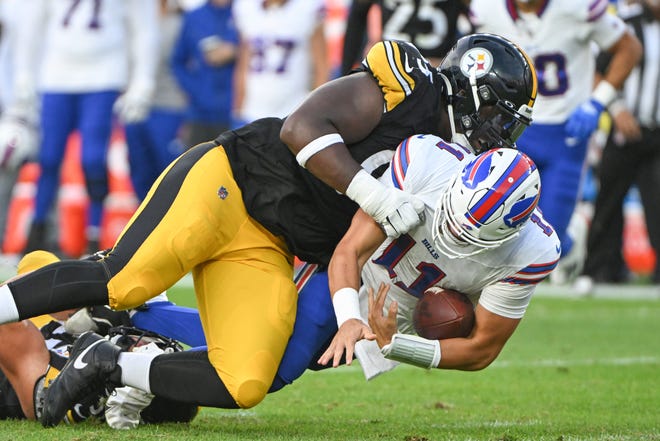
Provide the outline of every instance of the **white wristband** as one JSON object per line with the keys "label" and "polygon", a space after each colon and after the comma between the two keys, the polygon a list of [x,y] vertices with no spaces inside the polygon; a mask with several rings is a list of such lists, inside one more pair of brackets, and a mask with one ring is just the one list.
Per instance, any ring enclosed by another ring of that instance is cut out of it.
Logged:
{"label": "white wristband", "polygon": [[439,365],[441,358],[441,348],[438,340],[430,340],[414,335],[397,333],[393,335],[391,342],[383,347],[381,351],[385,358],[413,365],[424,368],[434,368]]}
{"label": "white wristband", "polygon": [[352,179],[347,188],[345,194],[362,208],[371,214],[370,210],[364,205],[369,205],[370,198],[375,194],[382,194],[385,187],[375,178],[362,168]]}
{"label": "white wristband", "polygon": [[613,85],[607,81],[601,80],[593,91],[591,97],[606,107],[610,105],[617,97],[618,94],[617,91]]}
{"label": "white wristband", "polygon": [[346,321],[350,319],[356,319],[364,321],[360,314],[360,309],[358,293],[354,288],[347,287],[340,289],[334,293],[332,300],[338,326],[339,327]]}
{"label": "white wristband", "polygon": [[331,133],[319,137],[310,142],[297,153],[296,158],[297,162],[303,167],[305,167],[306,163],[313,155],[330,146],[339,143],[344,143],[343,139],[339,133]]}

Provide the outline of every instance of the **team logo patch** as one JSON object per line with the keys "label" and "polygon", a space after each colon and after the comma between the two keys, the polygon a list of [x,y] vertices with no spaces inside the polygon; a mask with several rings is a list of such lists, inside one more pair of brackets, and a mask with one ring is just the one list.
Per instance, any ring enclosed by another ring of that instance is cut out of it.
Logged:
{"label": "team logo patch", "polygon": [[469,78],[472,72],[475,72],[476,78],[480,78],[487,74],[491,69],[493,65],[493,56],[489,51],[483,48],[472,48],[463,55],[460,61],[460,69],[465,76]]}
{"label": "team logo patch", "polygon": [[228,190],[223,186],[222,186],[218,189],[217,194],[222,200],[225,200],[228,196]]}

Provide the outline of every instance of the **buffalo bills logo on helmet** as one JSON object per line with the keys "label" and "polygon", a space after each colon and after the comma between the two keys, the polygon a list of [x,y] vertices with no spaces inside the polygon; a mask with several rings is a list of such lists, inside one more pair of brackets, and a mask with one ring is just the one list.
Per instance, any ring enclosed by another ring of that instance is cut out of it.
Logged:
{"label": "buffalo bills logo on helmet", "polygon": [[466,169],[463,178],[464,185],[468,188],[474,188],[480,183],[490,178],[492,182],[486,183],[486,188],[476,193],[474,198],[470,201],[468,219],[475,225],[485,225],[502,215],[505,224],[513,228],[525,221],[531,214],[538,202],[539,193],[535,192],[529,197],[525,194],[512,204],[509,211],[502,213],[501,209],[506,200],[511,197],[526,180],[536,169],[535,164],[525,155],[521,153],[510,162],[505,171],[494,180],[491,171],[494,159],[501,160],[502,151],[493,150],[476,158]]}
{"label": "buffalo bills logo on helmet", "polygon": [[474,189],[477,185],[485,180],[489,176],[492,160],[492,155],[481,155],[473,160],[464,168],[462,176],[463,185],[467,188]]}
{"label": "buffalo bills logo on helmet", "polygon": [[507,226],[514,228],[527,220],[534,210],[537,205],[540,194],[537,192],[535,196],[526,198],[516,202],[512,207],[509,213],[504,216],[504,221]]}
{"label": "buffalo bills logo on helmet", "polygon": [[461,71],[466,77],[470,77],[473,71],[477,79],[486,75],[491,69],[493,65],[493,56],[489,51],[483,48],[477,47],[478,48],[473,48],[465,52],[461,58],[460,63],[460,67]]}

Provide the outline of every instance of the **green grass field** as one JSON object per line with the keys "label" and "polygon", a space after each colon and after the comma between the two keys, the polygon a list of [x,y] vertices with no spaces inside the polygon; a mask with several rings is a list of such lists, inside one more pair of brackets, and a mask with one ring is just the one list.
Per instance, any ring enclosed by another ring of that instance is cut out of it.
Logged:
{"label": "green grass field", "polygon": [[[524,320],[496,362],[481,372],[430,371],[404,366],[366,383],[358,365],[317,372],[308,372],[291,386],[267,397],[261,404],[250,410],[230,411],[203,409],[191,425],[142,426],[138,430],[117,432],[97,422],[46,429],[33,422],[1,422],[0,440],[156,440],[161,441],[185,439],[210,440],[390,440],[411,441],[434,440],[660,440],[660,301],[657,296],[646,299],[626,299],[623,291],[620,299],[596,298],[574,299],[550,296],[536,296]],[[180,288],[170,292],[170,297],[182,304],[193,304],[190,289]]]}

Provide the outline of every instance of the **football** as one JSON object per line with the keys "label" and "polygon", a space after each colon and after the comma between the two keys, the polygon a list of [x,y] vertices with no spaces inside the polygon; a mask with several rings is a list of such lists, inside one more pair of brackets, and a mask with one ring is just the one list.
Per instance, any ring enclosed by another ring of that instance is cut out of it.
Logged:
{"label": "football", "polygon": [[433,287],[425,291],[418,301],[413,312],[413,325],[418,335],[428,339],[437,340],[462,337],[467,337],[472,330],[475,318],[473,305],[468,297],[454,290]]}

